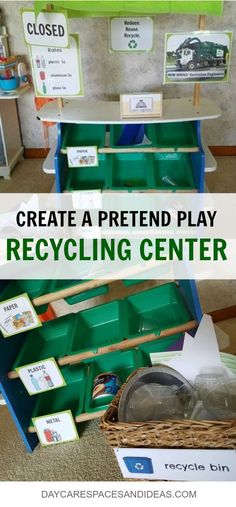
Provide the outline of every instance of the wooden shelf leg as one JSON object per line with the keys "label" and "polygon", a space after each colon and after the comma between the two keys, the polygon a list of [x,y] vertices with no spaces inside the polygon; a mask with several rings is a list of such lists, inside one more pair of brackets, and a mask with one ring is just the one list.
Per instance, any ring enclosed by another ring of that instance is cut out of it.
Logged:
{"label": "wooden shelf leg", "polygon": [[[193,105],[197,107],[200,105],[200,101],[201,85],[200,83],[196,83],[194,87]],[[205,29],[206,17],[202,15],[200,16],[199,17],[199,25],[198,27],[199,31],[203,30]]]}

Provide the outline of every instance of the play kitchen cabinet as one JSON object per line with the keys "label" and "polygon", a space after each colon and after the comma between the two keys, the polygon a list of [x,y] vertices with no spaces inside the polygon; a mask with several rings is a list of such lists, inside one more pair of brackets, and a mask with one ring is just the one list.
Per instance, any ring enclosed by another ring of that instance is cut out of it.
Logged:
{"label": "play kitchen cabinet", "polygon": [[[32,419],[44,415],[70,410],[76,423],[101,416],[107,407],[102,399],[94,405],[92,401],[92,393],[94,378],[101,373],[108,372],[117,374],[123,384],[130,373],[139,367],[150,365],[149,353],[155,351],[163,351],[173,349],[182,349],[183,331],[194,329],[201,317],[201,310],[194,281],[185,280],[165,283],[151,289],[141,290],[129,296],[125,296],[125,288],[131,284],[123,281],[124,297],[75,313],[69,313],[63,317],[52,316],[47,320],[42,320],[42,326],[7,338],[0,337],[0,388],[15,423],[28,450],[32,451],[38,442]],[[66,382],[64,386],[31,396],[27,392],[15,368],[54,357]],[[59,299],[66,285],[72,289],[77,282],[68,281],[23,280],[16,282],[3,283],[1,289],[1,302],[27,291],[39,315],[47,313],[49,305],[40,303],[40,297],[47,294],[49,302],[51,293],[54,301]],[[68,299],[72,306],[76,301],[106,292],[109,287],[102,285],[89,291],[85,282],[83,292]]]}
{"label": "play kitchen cabinet", "polygon": [[[163,118],[147,119],[137,119],[130,121],[120,119],[119,102],[85,101],[65,101],[65,106],[61,109],[55,101],[47,104],[39,111],[39,118],[43,121],[52,121],[57,122],[58,135],[56,152],[54,159],[56,186],[56,192],[67,192],[93,190],[125,192],[139,191],[144,192],[204,192],[204,175],[206,168],[206,157],[208,150],[202,142],[201,133],[201,122],[208,119],[213,119],[220,116],[220,109],[209,100],[202,98],[201,103],[198,107],[194,106],[190,97],[186,99],[167,99],[163,101]],[[98,167],[69,167],[67,156],[67,147],[96,146],[98,151]],[[139,125],[144,125],[144,143],[133,145],[121,145],[124,125]]]}
{"label": "play kitchen cabinet", "polygon": [[[5,93],[0,90],[0,175],[6,179],[9,179],[11,171],[18,161],[22,159],[24,149],[22,144],[16,100],[29,89],[29,86],[25,86],[20,89],[10,93]],[[12,135],[13,131],[15,135]]]}

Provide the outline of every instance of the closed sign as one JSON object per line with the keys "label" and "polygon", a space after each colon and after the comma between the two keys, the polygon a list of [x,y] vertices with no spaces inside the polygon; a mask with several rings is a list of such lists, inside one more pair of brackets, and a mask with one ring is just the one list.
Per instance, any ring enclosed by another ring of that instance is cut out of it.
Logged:
{"label": "closed sign", "polygon": [[28,11],[24,10],[22,14],[22,18],[24,34],[26,43],[31,45],[60,47],[63,48],[68,47],[69,42],[68,41],[67,19],[65,15],[61,13],[47,12],[43,12],[39,13],[37,18],[34,11]]}

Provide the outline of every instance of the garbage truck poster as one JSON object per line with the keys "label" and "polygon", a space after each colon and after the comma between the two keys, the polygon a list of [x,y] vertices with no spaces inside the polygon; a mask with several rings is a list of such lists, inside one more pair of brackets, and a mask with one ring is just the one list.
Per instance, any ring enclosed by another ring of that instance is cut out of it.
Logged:
{"label": "garbage truck poster", "polygon": [[165,59],[164,84],[170,83],[201,82],[224,82],[228,81],[229,75],[229,69],[231,56],[232,36],[232,32],[204,32],[183,33],[167,33],[165,37]]}

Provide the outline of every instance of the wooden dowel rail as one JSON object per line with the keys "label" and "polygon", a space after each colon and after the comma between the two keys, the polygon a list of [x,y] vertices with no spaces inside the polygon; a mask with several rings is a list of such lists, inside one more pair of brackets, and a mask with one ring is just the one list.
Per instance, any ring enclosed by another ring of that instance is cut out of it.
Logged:
{"label": "wooden dowel rail", "polygon": [[[83,413],[79,415],[74,418],[76,423],[79,423],[91,420],[102,417],[105,414],[106,410],[99,410],[94,412],[88,413]],[[29,428],[28,426],[28,432],[31,433],[36,433],[36,429],[34,426],[30,426]]]}
{"label": "wooden dowel rail", "polygon": [[168,148],[149,147],[145,147],[139,146],[141,147],[127,148],[113,148],[107,147],[98,149],[98,153],[103,154],[124,153],[182,153],[180,152],[187,153],[198,152],[200,148],[196,147],[191,147],[187,148],[183,147],[175,148],[168,147]]}
{"label": "wooden dowel rail", "polygon": [[117,280],[111,279],[98,279],[94,280],[90,280],[90,281],[75,285],[75,286],[64,289],[43,295],[33,299],[32,302],[34,306],[38,306],[51,303],[56,301],[60,299],[64,299],[71,296],[77,295],[86,291],[91,290],[116,281]]}
{"label": "wooden dowel rail", "polygon": [[[60,299],[64,299],[71,296],[77,295],[86,291],[90,290],[109,284],[116,282],[118,280],[113,278],[111,279],[100,278],[102,279],[97,279],[78,284],[71,287],[59,290],[51,293],[45,294],[36,298],[32,299],[32,304],[37,307],[38,306],[51,303],[59,300]],[[138,265],[131,268],[124,269],[122,272],[119,272],[119,280],[125,279],[130,277],[152,269],[155,267],[159,267],[160,265],[165,263],[165,261],[161,262],[152,261],[143,266]]]}
{"label": "wooden dowel rail", "polygon": [[125,339],[118,343],[98,348],[95,354],[93,350],[88,351],[78,354],[65,356],[59,359],[58,362],[59,365],[75,364],[79,363],[84,360],[96,357],[101,355],[120,350],[124,350],[136,347],[141,344],[150,342],[179,333],[183,333],[191,330],[196,328],[198,324],[195,320],[193,320],[186,323],[170,328],[161,331],[159,335],[152,333],[131,339]]}
{"label": "wooden dowel rail", "polygon": [[99,411],[88,413],[83,413],[78,416],[75,417],[75,421],[78,423],[91,420],[102,417],[105,414],[106,410],[99,410]]}
{"label": "wooden dowel rail", "polygon": [[[114,344],[98,348],[95,354],[93,350],[87,351],[79,354],[69,355],[59,358],[57,361],[60,366],[68,365],[77,364],[81,362],[86,359],[94,358],[94,356],[98,356],[119,350],[124,350],[136,347],[143,343],[147,343],[153,341],[179,333],[183,333],[191,330],[196,328],[199,324],[194,320],[189,321],[189,322],[170,328],[161,331],[159,335],[152,333],[131,339],[123,339],[121,342]],[[8,379],[14,379],[18,377],[18,373],[15,371],[8,372]]]}

